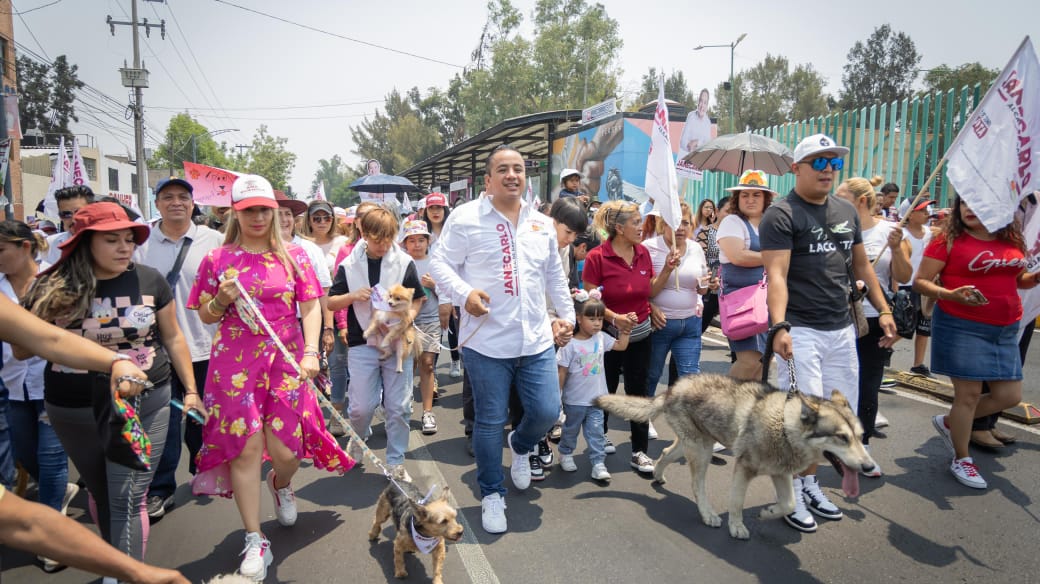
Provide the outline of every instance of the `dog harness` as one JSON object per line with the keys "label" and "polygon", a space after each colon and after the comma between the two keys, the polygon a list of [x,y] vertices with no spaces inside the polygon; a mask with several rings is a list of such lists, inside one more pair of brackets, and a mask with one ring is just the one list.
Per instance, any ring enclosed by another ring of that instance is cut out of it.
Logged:
{"label": "dog harness", "polygon": [[[424,554],[429,554],[438,544],[441,538],[437,537],[431,537],[425,536],[419,533],[415,526],[414,519],[414,515],[410,520],[410,528],[413,541],[420,552]],[[431,485],[427,493],[422,499],[417,502],[420,505],[425,505],[432,496],[436,485]],[[406,492],[398,486],[402,493]]]}

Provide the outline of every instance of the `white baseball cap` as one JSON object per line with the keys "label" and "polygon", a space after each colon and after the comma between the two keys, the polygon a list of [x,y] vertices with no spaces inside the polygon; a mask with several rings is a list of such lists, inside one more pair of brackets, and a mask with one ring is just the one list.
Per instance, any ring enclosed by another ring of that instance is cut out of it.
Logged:
{"label": "white baseball cap", "polygon": [[837,145],[833,139],[823,133],[810,136],[805,138],[799,142],[794,151],[793,156],[794,162],[798,163],[822,153],[833,153],[840,157],[844,157],[848,155],[850,151],[848,148]]}
{"label": "white baseball cap", "polygon": [[565,180],[572,175],[576,175],[582,178],[582,174],[578,170],[571,168],[564,168],[560,174],[560,178],[561,182]]}
{"label": "white baseball cap", "polygon": [[265,207],[277,209],[278,205],[272,186],[267,179],[257,175],[240,175],[233,184],[231,198],[232,206],[237,212],[250,207]]}

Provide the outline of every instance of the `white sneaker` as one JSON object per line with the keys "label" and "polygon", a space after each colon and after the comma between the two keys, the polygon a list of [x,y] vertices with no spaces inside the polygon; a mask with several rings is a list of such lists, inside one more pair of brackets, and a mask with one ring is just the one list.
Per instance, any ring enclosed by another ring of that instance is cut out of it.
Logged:
{"label": "white sneaker", "polygon": [[876,418],[874,427],[877,429],[888,427],[890,424],[889,420],[879,411],[876,415]]}
{"label": "white sneaker", "polygon": [[294,525],[297,519],[297,508],[294,493],[290,485],[279,489],[275,487],[275,483],[276,473],[272,468],[267,474],[266,481],[273,498],[276,517],[279,523],[284,526],[290,526]]}
{"label": "white sneaker", "polygon": [[[860,469],[860,473],[864,476],[871,478],[879,478],[883,476],[882,472],[879,465],[875,462],[875,466],[871,470],[867,471]],[[869,445],[865,445],[864,447],[869,454],[871,450]]]}
{"label": "white sneaker", "polygon": [[273,563],[273,555],[270,550],[270,542],[258,533],[250,532],[245,535],[245,547],[240,555],[244,556],[239,569],[240,574],[257,582],[262,581],[266,576],[268,567]]}
{"label": "white sneaker", "polygon": [[364,453],[359,437],[354,437],[350,442],[348,450],[348,455],[358,463],[363,463]]}
{"label": "white sneaker", "polygon": [[403,464],[399,464],[397,465],[389,465],[388,468],[391,477],[396,481],[413,482],[409,474]]}
{"label": "white sneaker", "polygon": [[449,375],[452,378],[458,378],[462,377],[461,364],[459,360],[454,360],[451,365]]}
{"label": "white sneaker", "polygon": [[507,529],[507,522],[505,514],[506,504],[504,498],[498,493],[494,493],[483,498],[481,502],[482,512],[482,527],[488,533],[496,534],[505,532]]}
{"label": "white sneaker", "polygon": [[66,491],[62,501],[61,509],[60,511],[62,515],[67,515],[68,508],[75,496],[79,493],[80,489],[78,484],[69,482],[66,487]]}
{"label": "white sneaker", "polygon": [[328,427],[330,434],[335,437],[341,437],[346,435],[346,431],[339,421],[334,417],[330,416],[330,421]]}
{"label": "white sneaker", "polygon": [[932,418],[932,422],[934,427],[939,434],[951,454],[955,456],[955,451],[950,430],[944,418],[944,415],[940,414]]}
{"label": "white sneaker", "polygon": [[726,446],[718,442],[715,442],[713,446],[713,453],[719,453],[725,450]]}
{"label": "white sneaker", "polygon": [[604,451],[607,454],[612,454],[616,453],[616,447],[609,438],[605,438]]}
{"label": "white sneaker", "polygon": [[569,472],[573,472],[577,470],[577,467],[574,458],[573,454],[560,454],[560,468],[565,471]]}
{"label": "white sneaker", "polygon": [[515,487],[519,490],[525,490],[530,486],[531,478],[531,470],[529,457],[531,453],[527,454],[519,454],[512,448],[512,441],[515,431],[511,431],[507,438],[507,443],[508,449],[511,455],[511,477]]}
{"label": "white sneaker", "polygon": [[815,514],[822,517],[833,520],[838,520],[842,518],[843,514],[829,499],[826,495],[820,488],[816,475],[807,475],[802,478],[803,489],[802,492],[807,506],[810,511]]}
{"label": "white sneaker", "polygon": [[601,462],[593,465],[591,472],[591,476],[594,480],[603,481],[608,481],[611,479],[611,475],[607,470],[605,464]]}
{"label": "white sneaker", "polygon": [[795,510],[790,514],[784,517],[786,523],[796,530],[807,533],[814,533],[817,529],[817,524],[811,513],[807,509],[804,497],[802,493],[803,489],[803,482],[801,477],[795,477],[793,480],[793,487],[795,498]]}
{"label": "white sneaker", "polygon": [[436,419],[432,411],[423,411],[421,421],[422,433],[425,435],[429,435],[436,434],[438,430]]}
{"label": "white sneaker", "polygon": [[632,454],[630,465],[639,472],[648,473],[652,473],[654,470],[654,462],[644,452],[636,452]]}
{"label": "white sneaker", "polygon": [[658,433],[655,428],[652,422],[648,422],[648,439],[658,439]]}
{"label": "white sneaker", "polygon": [[979,489],[984,489],[988,487],[987,483],[978,470],[971,457],[966,457],[961,459],[956,459],[952,461],[950,469],[958,481],[962,484],[969,487]]}

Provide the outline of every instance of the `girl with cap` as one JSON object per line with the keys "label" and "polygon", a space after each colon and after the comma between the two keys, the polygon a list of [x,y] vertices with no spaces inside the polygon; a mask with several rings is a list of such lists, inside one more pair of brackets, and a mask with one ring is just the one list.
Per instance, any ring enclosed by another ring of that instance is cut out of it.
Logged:
{"label": "girl with cap", "polygon": [[[120,205],[101,201],[81,207],[73,216],[75,234],[60,245],[61,257],[57,263],[39,276],[22,303],[37,316],[118,352],[117,358],[131,360],[146,372],[150,390],[140,380],[120,383],[118,388],[136,412],[152,444],[151,459],[156,464],[163,451],[169,419],[171,364],[185,384],[185,405],[205,415],[195,387],[190,353],[177,322],[172,290],[163,275],[152,268],[131,262],[134,249],[148,238],[149,226],[131,221]],[[46,411],[53,428],[91,494],[96,510],[96,518],[103,537],[119,550],[139,560],[144,557],[149,521],[144,509],[145,496],[155,468],[140,472],[106,459],[105,447],[98,435],[93,402],[108,395],[97,396],[94,375],[50,362],[44,372],[44,398]]]}
{"label": "girl with cap", "polygon": [[333,206],[327,201],[312,201],[307,209],[303,229],[303,234],[308,237],[318,245],[326,256],[328,265],[331,269],[340,249],[347,241],[336,219]]}
{"label": "girl with cap", "polygon": [[[757,170],[747,170],[741,176],[737,186],[725,189],[733,193],[732,214],[725,217],[718,226],[716,237],[718,242],[722,290],[722,296],[744,287],[756,284],[762,280],[764,271],[759,242],[758,230],[763,214],[777,193],[769,188],[764,172]],[[756,380],[761,377],[761,359],[765,349],[766,333],[740,339],[729,339],[729,345],[736,358],[728,374],[738,379]]]}
{"label": "girl with cap", "polygon": [[[220,323],[213,342],[205,399],[212,414],[203,429],[203,446],[197,460],[198,473],[193,480],[193,493],[234,497],[246,532],[240,573],[261,581],[272,561],[269,541],[260,533],[260,473],[264,457],[270,459],[274,468],[265,475],[279,523],[289,526],[296,522],[296,504],[290,482],[303,458],[313,458],[316,467],[345,473],[354,464],[327,432],[313,390],[304,382],[318,372],[318,347],[321,319],[318,297],[323,294],[306,252],[298,246],[284,244],[274,216],[278,205],[269,182],[259,176],[243,175],[232,185],[232,208],[224,245],[210,252],[204,259],[186,304],[207,324]],[[236,280],[241,283],[273,330],[297,362],[302,377],[260,325],[245,311]]]}

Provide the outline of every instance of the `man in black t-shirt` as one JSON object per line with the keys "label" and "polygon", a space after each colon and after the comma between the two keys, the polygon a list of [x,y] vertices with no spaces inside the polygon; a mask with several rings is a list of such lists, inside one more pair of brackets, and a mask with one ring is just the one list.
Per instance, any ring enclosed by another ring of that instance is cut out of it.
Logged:
{"label": "man in black t-shirt", "polygon": [[[825,135],[817,134],[802,140],[795,149],[792,170],[796,176],[795,187],[787,197],[772,204],[766,211],[760,225],[761,252],[768,279],[768,307],[773,323],[790,322],[790,332],[782,328],[775,335],[773,349],[777,357],[779,384],[786,389],[789,385],[788,360],[793,358],[799,390],[827,399],[838,388],[846,395],[854,413],[858,403],[856,332],[849,314],[850,285],[846,260],[851,261],[853,276],[867,284],[870,302],[881,312],[880,323],[885,332],[883,346],[891,346],[897,337],[893,318],[863,246],[857,210],[848,202],[829,195],[849,151]],[[815,464],[793,480],[797,507],[785,519],[789,525],[802,532],[814,532],[817,527],[811,512],[829,519],[841,519],[842,513],[819,488]]]}

